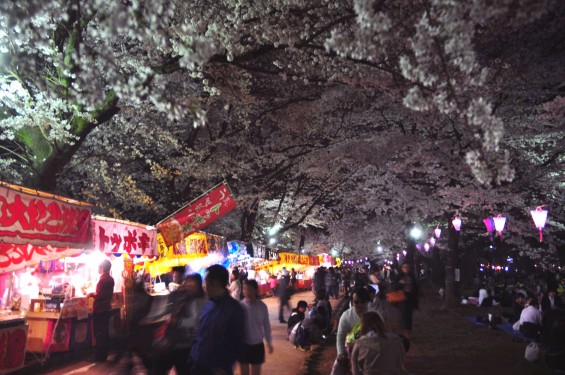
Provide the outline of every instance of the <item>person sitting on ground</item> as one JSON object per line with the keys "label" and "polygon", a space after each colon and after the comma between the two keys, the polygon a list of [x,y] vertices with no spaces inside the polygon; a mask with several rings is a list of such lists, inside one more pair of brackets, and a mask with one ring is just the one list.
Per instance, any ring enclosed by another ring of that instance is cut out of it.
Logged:
{"label": "person sitting on ground", "polygon": [[308,306],[307,302],[303,300],[300,300],[297,304],[296,308],[292,309],[290,317],[288,319],[287,331],[289,336],[294,326],[305,319],[305,312]]}
{"label": "person sitting on ground", "polygon": [[356,341],[351,354],[351,365],[352,375],[392,374],[401,374],[405,373],[404,365],[405,351],[401,338],[393,333],[386,331],[384,322],[381,316],[376,312],[366,312],[361,319],[361,332],[362,336]]}
{"label": "person sitting on ground", "polygon": [[539,305],[538,301],[536,297],[529,297],[527,301],[526,306],[522,311],[519,320],[515,324],[513,328],[520,331],[525,337],[533,340],[537,340],[541,329],[542,321],[542,315],[539,309]]}
{"label": "person sitting on ground", "polygon": [[556,309],[563,309],[564,305],[562,300],[561,299],[557,294],[557,289],[553,289],[548,291],[547,295],[544,296],[540,301],[541,307],[541,311],[544,313],[551,310]]}
{"label": "person sitting on ground", "polygon": [[324,317],[326,320],[328,328],[330,326],[331,326],[332,321],[332,317],[333,311],[332,306],[329,300],[329,296],[323,292],[321,292],[319,298],[319,299],[315,307],[323,307],[325,312]]}
{"label": "person sitting on ground", "polygon": [[483,283],[480,288],[478,292],[478,297],[472,296],[471,295],[468,299],[468,303],[471,305],[482,306],[487,306],[489,302],[489,294],[487,290],[485,285]]}
{"label": "person sitting on ground", "polygon": [[296,349],[304,351],[309,350],[311,345],[321,343],[323,338],[323,331],[327,328],[325,317],[327,313],[323,307],[312,308],[312,313],[302,321],[296,324],[293,328],[289,337],[290,343],[295,346]]}
{"label": "person sitting on ground", "polygon": [[523,309],[524,309],[525,302],[525,298],[524,297],[521,293],[517,293],[514,297],[514,300],[512,304],[512,309],[513,313],[512,322],[515,322],[519,320]]}

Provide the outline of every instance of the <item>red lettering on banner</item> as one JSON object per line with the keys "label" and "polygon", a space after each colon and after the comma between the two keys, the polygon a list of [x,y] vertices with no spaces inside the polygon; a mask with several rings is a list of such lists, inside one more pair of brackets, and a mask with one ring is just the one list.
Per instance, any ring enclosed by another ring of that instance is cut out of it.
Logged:
{"label": "red lettering on banner", "polygon": [[149,243],[150,239],[148,235],[146,233],[142,233],[140,237],[139,236],[139,240],[138,244],[142,254],[145,254],[147,249],[149,248]]}
{"label": "red lettering on banner", "polygon": [[47,243],[57,246],[67,246],[71,244],[87,244],[89,238],[87,230],[90,219],[90,209],[79,208],[51,199],[38,198],[24,194],[15,193],[10,189],[0,186],[0,236],[4,242],[19,244],[27,243],[38,244]]}
{"label": "red lettering on banner", "polygon": [[59,222],[61,219],[61,211],[59,206],[55,202],[51,202],[47,207],[48,214],[49,214],[46,220],[45,227],[46,230],[52,233],[59,233],[61,229],[61,225]]}
{"label": "red lettering on banner", "polygon": [[99,242],[98,247],[99,245],[99,250],[103,250],[110,241],[110,237],[105,234],[105,230],[103,227],[99,227],[98,230],[99,230],[99,234],[98,238]]}
{"label": "red lettering on banner", "polygon": [[122,239],[120,235],[115,233],[111,236],[112,250],[112,252],[119,252],[121,243],[122,243]]}
{"label": "red lettering on banner", "polygon": [[124,238],[124,249],[128,254],[137,249],[137,234],[135,230],[132,231],[134,232],[127,230],[127,234]]}

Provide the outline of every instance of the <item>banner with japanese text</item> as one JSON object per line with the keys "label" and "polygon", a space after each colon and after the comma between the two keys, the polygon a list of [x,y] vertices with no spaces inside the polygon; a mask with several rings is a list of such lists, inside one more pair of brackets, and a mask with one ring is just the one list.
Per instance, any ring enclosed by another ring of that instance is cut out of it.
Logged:
{"label": "banner with japanese text", "polygon": [[157,235],[157,240],[160,257],[202,257],[211,254],[217,254],[221,256],[227,256],[227,243],[225,238],[221,236],[197,232],[199,233],[193,233],[188,236],[179,244],[174,244],[171,246],[167,246],[161,233]]}
{"label": "banner with japanese text", "polygon": [[39,246],[70,247],[83,248],[92,243],[91,228],[91,205],[81,202],[9,184],[0,183],[0,241],[5,243],[23,245],[31,244]]}
{"label": "banner with japanese text", "polygon": [[27,245],[5,244],[0,243],[0,273],[7,272],[38,264],[43,261],[47,261],[59,259],[68,256],[74,256],[79,254],[85,250],[82,249],[68,248],[57,248],[49,246],[36,246],[28,244]]}
{"label": "banner with japanese text", "polygon": [[190,203],[167,219],[156,225],[168,247],[181,242],[181,238],[185,237],[203,228],[220,217],[228,213],[236,207],[235,202],[226,183],[222,183]]}
{"label": "banner with japanese text", "polygon": [[308,265],[311,265],[310,258],[308,255],[302,255],[294,253],[279,253],[279,255],[281,263],[286,264]]}
{"label": "banner with japanese text", "polygon": [[95,216],[92,220],[93,226],[94,248],[104,253],[126,253],[130,255],[143,255],[152,256],[157,254],[157,246],[156,239],[158,230],[149,228],[146,225]]}

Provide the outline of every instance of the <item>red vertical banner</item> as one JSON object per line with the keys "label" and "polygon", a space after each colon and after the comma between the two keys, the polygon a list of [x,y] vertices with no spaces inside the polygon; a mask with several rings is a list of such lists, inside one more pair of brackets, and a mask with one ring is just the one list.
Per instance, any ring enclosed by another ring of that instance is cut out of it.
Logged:
{"label": "red vertical banner", "polygon": [[237,206],[226,183],[223,183],[212,189],[197,199],[191,202],[173,215],[157,225],[157,227],[162,235],[167,247],[180,242],[185,237],[206,226],[217,219],[233,210]]}

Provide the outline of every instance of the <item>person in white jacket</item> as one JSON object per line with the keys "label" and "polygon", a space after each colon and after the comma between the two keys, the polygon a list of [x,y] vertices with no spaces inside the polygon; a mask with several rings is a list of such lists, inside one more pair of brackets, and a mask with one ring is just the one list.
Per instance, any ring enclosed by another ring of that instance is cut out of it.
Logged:
{"label": "person in white jacket", "polygon": [[339,321],[336,341],[337,353],[337,357],[333,366],[331,375],[342,375],[347,374],[350,362],[349,355],[346,349],[346,336],[352,331],[355,326],[360,324],[362,315],[369,310],[370,297],[367,290],[363,288],[356,288],[352,295],[352,306],[342,314]]}

